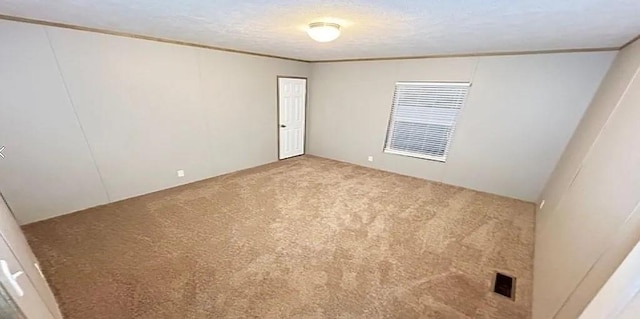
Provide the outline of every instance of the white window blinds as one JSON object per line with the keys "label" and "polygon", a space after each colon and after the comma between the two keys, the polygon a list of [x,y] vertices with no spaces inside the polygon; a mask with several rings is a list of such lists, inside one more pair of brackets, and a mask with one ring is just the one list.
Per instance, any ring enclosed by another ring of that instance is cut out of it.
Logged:
{"label": "white window blinds", "polygon": [[471,83],[406,82],[398,82],[396,85],[385,147],[385,152],[445,162],[448,150],[454,132],[456,121],[464,102]]}

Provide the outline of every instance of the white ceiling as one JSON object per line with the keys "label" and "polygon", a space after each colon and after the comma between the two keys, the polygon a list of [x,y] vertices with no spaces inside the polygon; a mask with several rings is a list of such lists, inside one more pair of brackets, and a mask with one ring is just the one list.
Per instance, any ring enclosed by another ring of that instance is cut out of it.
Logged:
{"label": "white ceiling", "polygon": [[[382,57],[394,57],[510,51],[528,51],[585,48],[619,47],[640,33],[640,0],[409,0],[387,1],[363,0],[336,1],[317,0],[45,0],[0,0],[0,14],[43,20],[203,44],[220,47],[313,61],[339,59]],[[315,43],[304,32],[306,24],[325,17],[344,25],[342,37],[331,43]]]}

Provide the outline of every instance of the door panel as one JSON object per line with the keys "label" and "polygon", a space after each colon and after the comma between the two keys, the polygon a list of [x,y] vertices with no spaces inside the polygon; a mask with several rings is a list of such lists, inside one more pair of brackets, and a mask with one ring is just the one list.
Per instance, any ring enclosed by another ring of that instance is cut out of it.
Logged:
{"label": "door panel", "polygon": [[[0,281],[2,285],[0,288],[8,293],[8,297],[13,300],[6,300],[10,303],[15,302],[22,313],[29,319],[54,319],[47,306],[40,297],[39,293],[32,284],[16,257],[9,248],[4,239],[0,239]],[[16,318],[21,318],[18,311],[14,309],[12,316]],[[9,278],[12,274],[15,278]]]}
{"label": "door panel", "polygon": [[278,93],[279,99],[278,103],[279,125],[279,158],[282,159],[304,154],[305,126],[306,98],[306,79],[290,78],[278,78]]}
{"label": "door panel", "polygon": [[21,270],[25,273],[20,280],[27,281],[35,290],[50,311],[54,318],[58,319],[62,317],[54,297],[46,281],[42,276],[37,267],[37,259],[33,254],[20,228],[16,222],[10,210],[0,194],[0,238],[4,240],[2,243],[6,242],[7,248],[15,258],[18,263]]}
{"label": "door panel", "polygon": [[9,293],[1,283],[0,286],[0,318],[5,319],[26,319],[23,313],[13,299],[9,294]]}

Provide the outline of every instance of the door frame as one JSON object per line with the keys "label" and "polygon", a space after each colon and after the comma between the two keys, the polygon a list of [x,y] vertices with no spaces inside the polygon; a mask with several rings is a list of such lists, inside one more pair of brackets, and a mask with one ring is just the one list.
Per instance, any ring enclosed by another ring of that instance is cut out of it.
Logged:
{"label": "door frame", "polygon": [[[276,75],[276,121],[275,125],[277,133],[277,155],[278,161],[285,160],[291,158],[300,156],[305,155],[307,151],[308,121],[308,112],[309,82],[307,77],[296,76]],[[303,146],[304,150],[302,154],[294,156],[284,159],[280,159],[280,122],[279,124],[280,116],[280,103],[279,80],[281,79],[301,79],[305,80],[305,103],[304,107],[305,113],[304,137]]]}

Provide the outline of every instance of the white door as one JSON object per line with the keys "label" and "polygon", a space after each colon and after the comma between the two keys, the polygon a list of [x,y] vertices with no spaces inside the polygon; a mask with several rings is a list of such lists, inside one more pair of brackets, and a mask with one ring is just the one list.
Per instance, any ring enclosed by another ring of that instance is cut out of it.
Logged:
{"label": "white door", "polygon": [[279,158],[282,159],[304,154],[305,128],[306,94],[306,88],[307,80],[298,78],[278,78],[278,93],[279,99],[278,103],[279,121]]}
{"label": "white door", "polygon": [[640,292],[638,292],[634,297],[625,307],[621,312],[618,318],[619,319],[632,319],[637,318],[637,316],[640,312]]}
{"label": "white door", "polygon": [[39,270],[37,262],[21,230],[4,200],[0,194],[0,281],[3,287],[0,288],[8,294],[4,299],[10,298],[28,319],[45,318],[61,319],[62,317],[54,297],[46,281]]}

